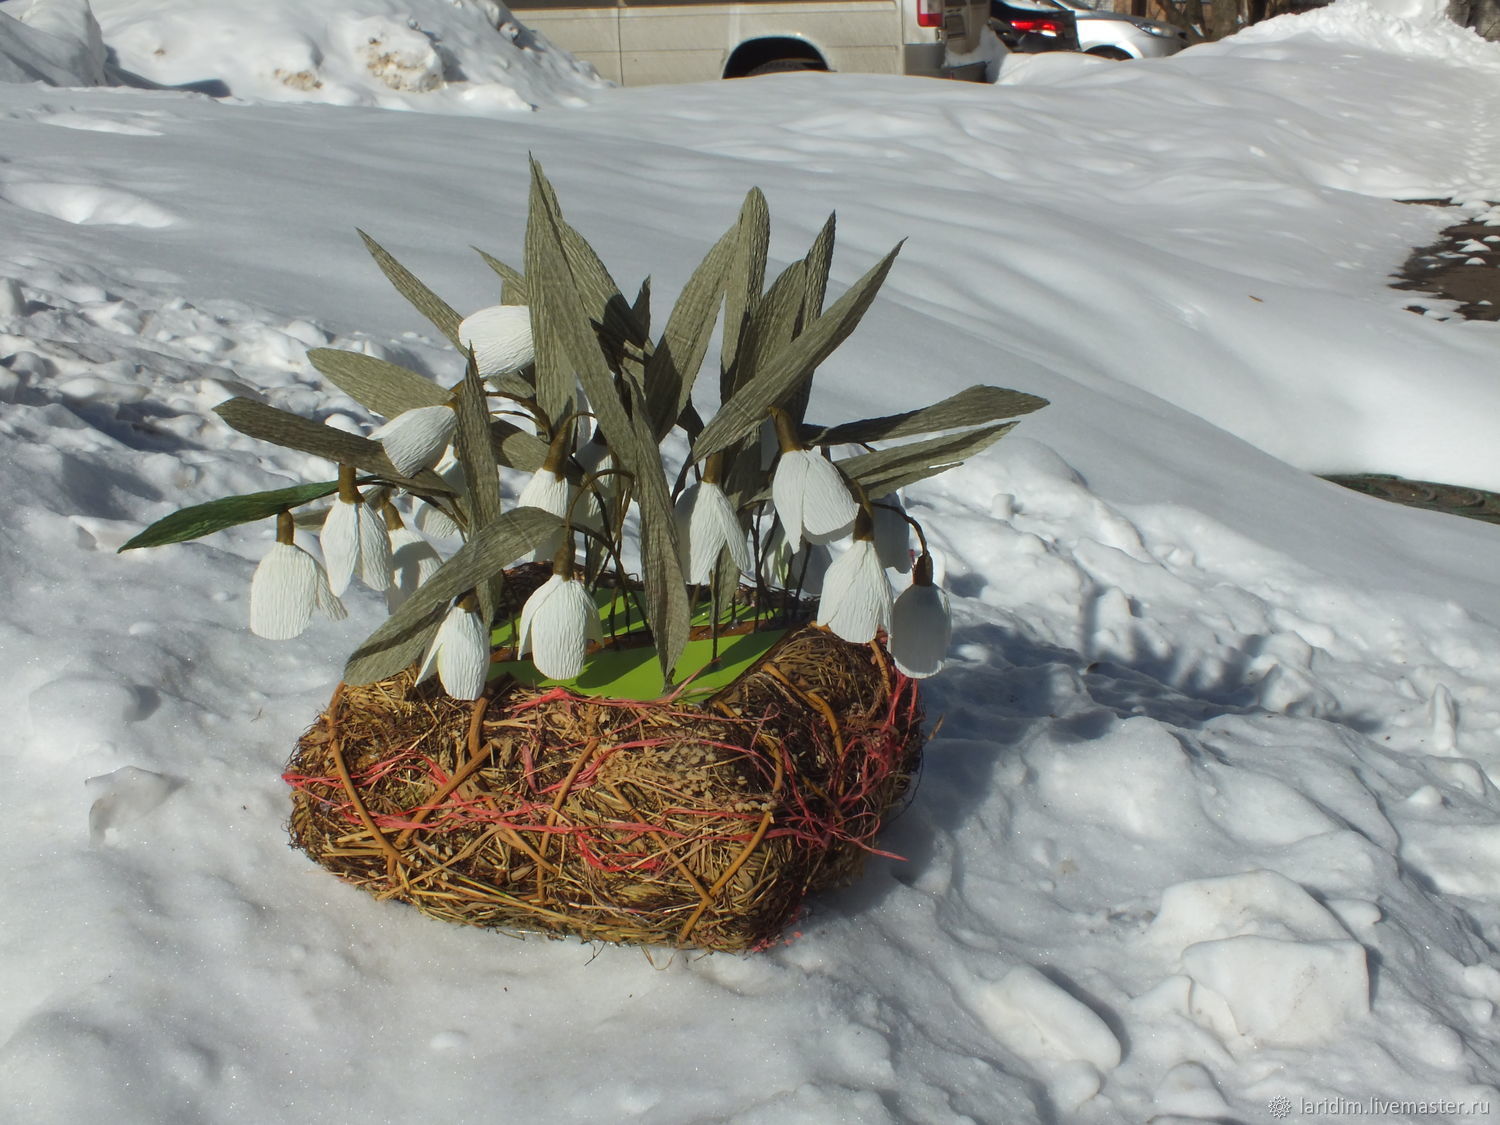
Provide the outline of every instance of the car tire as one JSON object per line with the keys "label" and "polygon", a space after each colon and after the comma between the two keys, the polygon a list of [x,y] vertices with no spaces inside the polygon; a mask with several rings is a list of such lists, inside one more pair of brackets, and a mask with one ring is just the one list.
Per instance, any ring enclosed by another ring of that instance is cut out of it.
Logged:
{"label": "car tire", "polygon": [[771,60],[760,64],[746,72],[747,77],[779,73],[786,73],[806,71],[821,71],[826,69],[814,60],[799,58],[783,58]]}
{"label": "car tire", "polygon": [[1125,60],[1135,57],[1120,48],[1109,46],[1101,46],[1090,49],[1085,52],[1091,56],[1115,60]]}

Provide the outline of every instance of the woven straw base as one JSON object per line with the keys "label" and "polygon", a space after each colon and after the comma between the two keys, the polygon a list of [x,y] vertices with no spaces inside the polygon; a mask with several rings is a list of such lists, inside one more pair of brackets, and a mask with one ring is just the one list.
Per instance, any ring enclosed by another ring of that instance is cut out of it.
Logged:
{"label": "woven straw base", "polygon": [[402,900],[435,917],[463,924],[606,941],[739,951],[774,943],[809,892],[847,882],[857,874],[883,819],[901,798],[920,759],[922,715],[915,683],[898,673],[880,644],[852,645],[810,625],[792,633],[746,673],[703,706],[582,698],[568,692],[495,684],[491,694],[473,703],[449,699],[431,682],[413,687],[411,672],[358,689],[341,685],[323,716],[301,739],[285,776],[294,789],[290,830],[294,844],[335,874],[378,897]]}

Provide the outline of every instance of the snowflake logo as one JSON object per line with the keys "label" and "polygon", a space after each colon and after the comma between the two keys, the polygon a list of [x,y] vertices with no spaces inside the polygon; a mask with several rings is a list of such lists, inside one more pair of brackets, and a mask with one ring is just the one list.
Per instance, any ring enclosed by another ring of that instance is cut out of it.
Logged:
{"label": "snowflake logo", "polygon": [[1293,1107],[1291,1100],[1282,1094],[1269,1099],[1267,1108],[1271,1116],[1279,1120],[1289,1116]]}

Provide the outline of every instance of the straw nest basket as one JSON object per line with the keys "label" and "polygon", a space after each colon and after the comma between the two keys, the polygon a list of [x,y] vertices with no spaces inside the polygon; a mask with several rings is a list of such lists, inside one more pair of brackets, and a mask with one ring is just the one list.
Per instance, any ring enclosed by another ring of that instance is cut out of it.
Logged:
{"label": "straw nest basket", "polygon": [[853,646],[812,625],[794,630],[739,678],[705,703],[613,701],[499,682],[477,702],[452,700],[431,682],[414,686],[412,671],[363,687],[340,686],[323,715],[301,738],[285,775],[294,792],[290,829],[294,844],[331,872],[379,898],[405,901],[428,915],[463,924],[611,942],[741,951],[774,943],[811,892],[848,882],[858,873],[883,820],[905,793],[920,757],[922,714],[915,683],[899,673],[879,642]]}

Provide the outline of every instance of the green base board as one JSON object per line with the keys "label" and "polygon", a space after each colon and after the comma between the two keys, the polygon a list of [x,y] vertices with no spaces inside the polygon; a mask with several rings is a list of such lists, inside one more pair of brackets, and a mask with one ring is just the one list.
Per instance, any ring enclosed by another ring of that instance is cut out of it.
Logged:
{"label": "green base board", "polygon": [[[582,695],[643,701],[661,698],[666,692],[656,650],[646,639],[637,616],[615,641],[587,657],[581,674],[573,680],[555,680],[542,676],[530,660],[502,661],[491,664],[490,679],[506,675],[527,686],[546,687],[559,686]],[[731,683],[786,635],[787,628],[775,628],[737,634],[689,641],[676,666],[675,687],[688,701],[705,698]],[[604,590],[595,593],[607,636],[612,619],[618,628],[627,618],[630,606],[612,591]],[[504,622],[492,631],[492,644],[499,649],[513,649],[515,622]],[[756,614],[748,608],[740,608],[726,628],[754,622]],[[692,620],[694,627],[708,625],[710,609],[704,604]]]}

